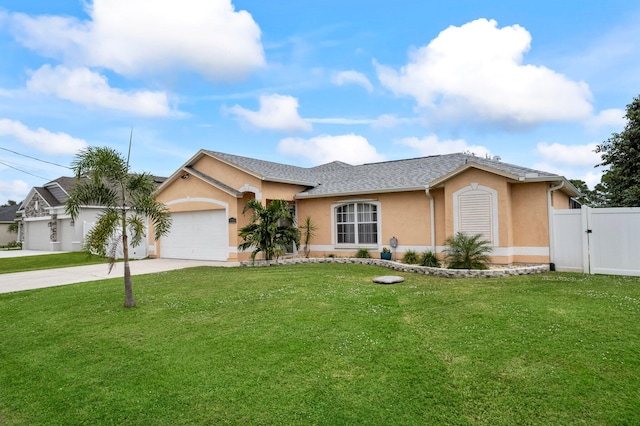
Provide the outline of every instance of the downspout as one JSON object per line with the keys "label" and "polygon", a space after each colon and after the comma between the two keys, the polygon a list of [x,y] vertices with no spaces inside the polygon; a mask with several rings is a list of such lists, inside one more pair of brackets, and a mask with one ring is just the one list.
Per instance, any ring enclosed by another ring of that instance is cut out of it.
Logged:
{"label": "downspout", "polygon": [[553,264],[554,257],[553,240],[553,217],[552,196],[552,192],[561,189],[564,185],[564,181],[562,181],[556,186],[552,186],[547,189],[548,215],[548,225],[549,247],[549,255],[550,267],[552,270],[556,269],[552,266]]}
{"label": "downspout", "polygon": [[434,213],[435,202],[433,197],[430,193],[430,189],[428,185],[425,188],[425,193],[429,199],[430,207],[430,228],[431,246],[431,250],[434,254],[436,253],[435,238],[435,211]]}

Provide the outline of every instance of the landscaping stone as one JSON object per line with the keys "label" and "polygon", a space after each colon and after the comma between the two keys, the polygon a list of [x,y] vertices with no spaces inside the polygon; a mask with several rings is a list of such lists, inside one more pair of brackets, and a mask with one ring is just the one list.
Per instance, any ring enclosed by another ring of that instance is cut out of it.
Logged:
{"label": "landscaping stone", "polygon": [[537,274],[547,272],[550,270],[549,264],[536,265],[516,268],[494,269],[481,271],[477,270],[455,269],[436,268],[402,264],[398,262],[379,259],[341,258],[331,258],[293,258],[274,260],[268,262],[260,260],[254,262],[250,261],[239,262],[241,266],[250,267],[286,265],[305,263],[346,263],[361,264],[385,267],[394,271],[412,273],[418,273],[448,278],[463,278],[476,277],[497,278],[518,275]]}
{"label": "landscaping stone", "polygon": [[381,284],[391,284],[400,283],[404,281],[404,278],[400,276],[378,276],[380,277],[374,277],[373,282]]}

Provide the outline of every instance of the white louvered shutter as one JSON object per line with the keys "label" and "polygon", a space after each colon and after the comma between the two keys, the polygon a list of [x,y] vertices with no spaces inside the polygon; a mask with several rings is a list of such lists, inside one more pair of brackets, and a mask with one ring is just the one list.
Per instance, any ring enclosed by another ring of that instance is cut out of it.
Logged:
{"label": "white louvered shutter", "polygon": [[467,235],[481,234],[485,240],[493,242],[493,232],[492,225],[493,221],[492,202],[491,196],[488,192],[475,191],[471,191],[460,195],[458,199],[459,215],[459,230]]}

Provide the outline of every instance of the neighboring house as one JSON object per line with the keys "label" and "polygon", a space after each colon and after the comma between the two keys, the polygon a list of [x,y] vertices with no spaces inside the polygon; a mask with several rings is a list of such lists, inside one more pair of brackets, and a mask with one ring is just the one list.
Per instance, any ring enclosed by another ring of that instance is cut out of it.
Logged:
{"label": "neighboring house", "polygon": [[9,226],[15,223],[16,216],[19,205],[13,205],[0,207],[0,246],[6,246],[8,243],[17,241],[18,235],[14,232],[9,232]]}
{"label": "neighboring house", "polygon": [[[78,216],[75,221],[65,212],[65,203],[78,180],[72,177],[60,177],[40,187],[33,187],[19,208],[18,212],[21,216],[19,234],[25,250],[38,250],[55,252],[60,251],[82,251],[84,238],[94,225],[98,216],[103,210],[103,206],[85,206],[81,208]],[[130,248],[130,257],[135,258],[142,258],[147,257],[147,246],[146,242],[139,246]],[[156,178],[156,183],[160,184],[165,178]]]}
{"label": "neighboring house", "polygon": [[471,155],[451,154],[354,166],[338,161],[310,168],[292,166],[218,152],[200,150],[159,187],[157,200],[166,204],[172,212],[173,224],[170,233],[154,244],[150,241],[149,254],[156,257],[231,261],[249,259],[250,252],[238,253],[238,230],[249,222],[250,212],[243,216],[242,211],[248,200],[254,198],[264,203],[277,198],[289,201],[299,221],[309,216],[317,227],[311,246],[311,256],[350,256],[362,247],[376,253],[395,238],[399,244],[395,250],[399,256],[408,250],[442,252],[444,239],[459,231],[472,234],[480,233],[493,244],[493,263],[549,263],[549,223],[551,210],[570,208],[570,198],[580,194],[564,177]]}

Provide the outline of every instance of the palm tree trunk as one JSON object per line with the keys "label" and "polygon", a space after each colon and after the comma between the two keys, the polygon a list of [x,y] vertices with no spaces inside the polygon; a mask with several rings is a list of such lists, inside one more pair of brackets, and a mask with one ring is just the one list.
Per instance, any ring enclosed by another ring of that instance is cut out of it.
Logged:
{"label": "palm tree trunk", "polygon": [[126,230],[126,223],[123,217],[123,226],[122,237],[123,247],[124,269],[124,280],[125,298],[124,307],[128,308],[131,307],[135,307],[136,303],[134,298],[132,284],[130,268],[129,261],[128,238]]}

